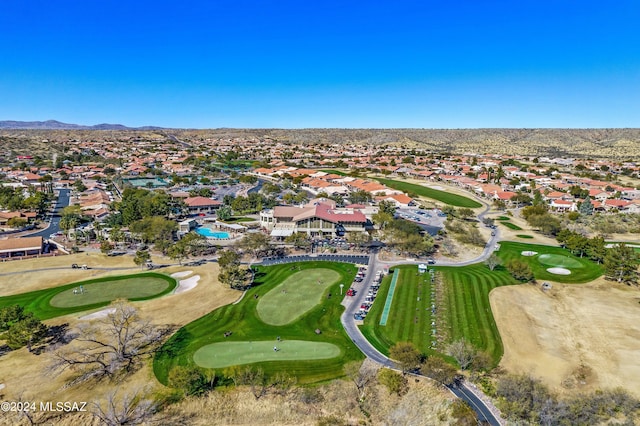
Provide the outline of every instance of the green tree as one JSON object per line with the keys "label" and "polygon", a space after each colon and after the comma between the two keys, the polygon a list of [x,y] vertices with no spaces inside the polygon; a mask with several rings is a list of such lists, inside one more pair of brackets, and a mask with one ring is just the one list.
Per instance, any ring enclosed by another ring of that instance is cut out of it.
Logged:
{"label": "green tree", "polygon": [[408,389],[408,380],[405,376],[394,371],[386,368],[382,368],[378,374],[378,381],[388,389],[390,393],[400,396],[406,393]]}
{"label": "green tree", "polygon": [[379,229],[384,230],[388,224],[392,222],[393,220],[393,215],[383,211],[378,211],[377,213],[373,214],[372,219],[375,224],[377,224]]}
{"label": "green tree", "polygon": [[594,208],[593,204],[590,199],[587,195],[587,198],[579,205],[578,210],[581,215],[586,215],[588,216],[593,214]]}
{"label": "green tree", "polygon": [[372,197],[370,193],[363,190],[356,190],[349,195],[349,200],[354,204],[363,204],[372,200]]}
{"label": "green tree", "polygon": [[459,208],[457,211],[457,215],[460,219],[465,220],[474,216],[475,214],[473,210],[469,208]]}
{"label": "green tree", "polygon": [[167,251],[168,256],[172,259],[177,259],[181,265],[182,259],[188,258],[192,255],[199,255],[206,246],[206,238],[203,236],[194,232],[190,232],[182,237],[181,239],[169,247]]}
{"label": "green tree", "polygon": [[103,254],[106,254],[110,252],[114,247],[112,243],[106,240],[104,241],[102,241],[100,245],[100,249]]}
{"label": "green tree", "polygon": [[239,182],[247,184],[253,184],[257,183],[258,179],[256,176],[250,175],[243,175],[239,178]]}
{"label": "green tree", "polygon": [[220,270],[218,277],[219,281],[233,289],[243,290],[247,287],[248,283],[247,278],[248,270],[239,266],[230,266]]}
{"label": "green tree", "polygon": [[289,244],[293,244],[296,249],[304,248],[308,248],[311,244],[310,238],[307,233],[301,232],[296,232],[291,235],[286,237],[284,241]]}
{"label": "green tree", "polygon": [[222,250],[219,252],[218,261],[219,266],[222,270],[230,268],[237,267],[240,265],[240,255],[234,251],[226,249],[228,250]]}
{"label": "green tree", "polygon": [[47,335],[49,328],[38,319],[31,313],[27,313],[23,318],[13,324],[8,330],[6,334],[6,338],[8,346],[13,349],[17,349],[26,345],[28,350],[31,353],[33,345],[34,345],[42,341]]}
{"label": "green tree", "polygon": [[233,215],[233,210],[230,205],[222,205],[217,211],[216,213],[219,220],[224,221],[230,219]]}
{"label": "green tree", "polygon": [[604,260],[607,252],[606,245],[604,238],[600,236],[589,239],[587,247],[587,256],[592,260],[598,263],[602,263]]}
{"label": "green tree", "polygon": [[350,232],[346,234],[346,239],[350,244],[354,244],[360,249],[371,241],[371,236],[366,232]]}
{"label": "green tree", "polygon": [[12,228],[21,228],[27,225],[28,221],[27,219],[19,217],[12,217],[7,221],[7,225]]}
{"label": "green tree", "polygon": [[419,368],[421,361],[422,355],[413,343],[409,342],[398,342],[389,349],[390,358],[397,362],[403,373],[404,374],[412,370]]}
{"label": "green tree", "polygon": [[454,382],[454,381],[458,375],[457,369],[443,359],[437,356],[428,356],[421,365],[420,368],[421,373],[434,380],[444,385],[448,385]]}
{"label": "green tree", "polygon": [[505,266],[512,276],[519,281],[530,282],[534,280],[534,276],[532,271],[528,263],[524,261],[517,259],[510,259]]}
{"label": "green tree", "polygon": [[383,200],[378,203],[378,212],[386,213],[392,217],[395,215],[396,210],[396,206],[394,202],[385,200]]}
{"label": "green tree", "polygon": [[146,243],[151,243],[156,244],[158,248],[162,247],[166,249],[173,242],[174,234],[177,230],[178,226],[176,222],[165,218],[161,216],[150,216],[131,223],[129,228],[131,232],[137,235],[140,240]]}
{"label": "green tree", "polygon": [[135,254],[133,261],[137,266],[141,266],[141,268],[151,259],[150,254],[147,250],[137,250]]}
{"label": "green tree", "polygon": [[623,243],[619,243],[608,249],[604,261],[605,275],[607,279],[614,280],[620,283],[631,284],[637,284],[638,280],[638,256],[632,248]]}
{"label": "green tree", "polygon": [[87,190],[87,188],[85,184],[84,184],[82,180],[79,179],[75,181],[73,185],[75,190],[78,192],[83,192]]}
{"label": "green tree", "polygon": [[267,235],[260,232],[255,232],[253,233],[247,233],[239,243],[239,246],[243,249],[250,252],[254,257],[258,257],[258,254],[262,251],[267,250],[270,246],[270,237]]}

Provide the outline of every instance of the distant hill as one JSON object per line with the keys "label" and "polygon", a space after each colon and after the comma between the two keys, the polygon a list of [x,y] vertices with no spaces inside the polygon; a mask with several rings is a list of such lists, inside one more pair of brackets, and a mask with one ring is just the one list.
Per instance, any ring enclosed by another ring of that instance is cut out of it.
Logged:
{"label": "distant hill", "polygon": [[27,130],[31,129],[36,130],[154,130],[161,129],[161,127],[147,126],[133,128],[118,124],[111,124],[105,123],[89,126],[66,123],[54,120],[40,121],[21,121],[8,120],[4,121],[0,121],[0,129],[14,129],[19,130],[23,129]]}

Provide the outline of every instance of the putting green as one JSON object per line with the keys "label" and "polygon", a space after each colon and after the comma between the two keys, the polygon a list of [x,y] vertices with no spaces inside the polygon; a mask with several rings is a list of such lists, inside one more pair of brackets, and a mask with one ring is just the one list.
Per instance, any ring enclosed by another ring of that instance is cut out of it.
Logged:
{"label": "putting green", "polygon": [[542,264],[547,266],[569,268],[583,268],[583,265],[578,260],[570,258],[566,256],[554,254],[543,254],[538,257],[538,261]]}
{"label": "putting green", "polygon": [[87,283],[83,285],[83,293],[78,293],[79,287],[70,288],[55,295],[50,301],[50,306],[61,308],[68,308],[106,302],[121,298],[131,299],[129,300],[148,298],[161,293],[176,284],[172,280],[149,276],[145,277],[134,277],[116,280],[107,278],[103,281]]}
{"label": "putting green", "polygon": [[295,273],[261,297],[256,308],[258,316],[265,324],[280,326],[291,323],[321,302],[322,296],[327,288],[337,283],[341,276],[337,271],[321,268],[314,269],[308,269]]}
{"label": "putting green", "polygon": [[[340,348],[332,343],[295,340],[278,341],[274,340],[260,341],[223,342],[206,345],[197,350],[193,355],[193,359],[196,364],[205,368],[221,368],[230,366],[270,361],[312,360],[333,358],[340,355]],[[274,351],[275,346],[278,350]]]}

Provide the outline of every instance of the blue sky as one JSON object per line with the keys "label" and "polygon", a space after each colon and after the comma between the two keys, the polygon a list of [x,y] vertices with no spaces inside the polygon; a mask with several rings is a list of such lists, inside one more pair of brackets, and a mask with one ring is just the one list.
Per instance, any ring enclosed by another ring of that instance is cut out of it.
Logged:
{"label": "blue sky", "polygon": [[141,1],[3,0],[0,9],[0,120],[57,120],[81,124],[119,123],[131,126],[149,125],[204,128],[227,127],[469,128],[484,127],[640,127],[640,4],[637,0],[595,1],[584,0],[454,1],[243,0]]}

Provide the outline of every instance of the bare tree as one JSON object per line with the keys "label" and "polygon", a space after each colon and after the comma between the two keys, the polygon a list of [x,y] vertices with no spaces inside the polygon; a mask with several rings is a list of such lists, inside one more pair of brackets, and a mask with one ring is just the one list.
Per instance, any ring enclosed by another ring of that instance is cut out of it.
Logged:
{"label": "bare tree", "polygon": [[362,402],[365,398],[367,394],[368,386],[375,382],[378,368],[372,363],[366,360],[362,362],[355,361],[345,364],[344,369],[346,376],[352,381],[356,388],[358,395],[358,401]]}
{"label": "bare tree", "polygon": [[500,258],[494,253],[492,253],[484,262],[487,266],[492,272],[499,264],[500,266]]}
{"label": "bare tree", "polygon": [[139,389],[126,394],[122,397],[118,399],[116,391],[110,392],[104,405],[94,403],[92,414],[103,424],[109,426],[134,425],[141,424],[148,421],[156,411],[157,405],[152,399],[148,398],[149,394],[148,390],[141,390]]}
{"label": "bare tree", "polygon": [[447,354],[455,359],[459,364],[461,369],[464,370],[469,367],[475,358],[477,353],[476,349],[471,343],[467,341],[463,338],[452,343],[447,347]]}
{"label": "bare tree", "polygon": [[78,373],[71,383],[79,383],[92,379],[113,378],[120,372],[132,372],[143,358],[153,353],[171,330],[167,327],[160,327],[152,324],[139,316],[136,309],[125,301],[119,300],[113,304],[114,311],[108,314],[107,317],[93,323],[81,325],[74,336],[75,343],[72,343],[68,349],[54,352],[54,361],[50,368],[54,372],[60,372],[69,369]]}

